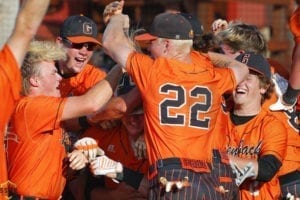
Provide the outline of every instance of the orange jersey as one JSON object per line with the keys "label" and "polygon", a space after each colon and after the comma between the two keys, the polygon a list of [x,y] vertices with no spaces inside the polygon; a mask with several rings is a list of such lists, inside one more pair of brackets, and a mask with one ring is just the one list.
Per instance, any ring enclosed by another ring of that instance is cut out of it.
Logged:
{"label": "orange jersey", "polygon": [[12,117],[12,128],[13,132],[10,135],[7,143],[8,153],[8,169],[9,179],[16,184],[17,193],[21,195],[38,197],[44,199],[58,199],[62,193],[65,183],[65,179],[63,176],[63,160],[66,155],[63,143],[63,138],[62,129],[60,126],[61,117],[66,100],[62,98],[40,96],[38,97],[25,97],[18,102],[16,109]]}
{"label": "orange jersey", "polygon": [[7,177],[7,170],[5,150],[4,144],[5,132],[6,126],[13,111],[16,103],[19,98],[20,94],[21,86],[21,77],[20,70],[16,61],[9,47],[6,44],[0,52],[0,88],[1,86],[0,93],[1,99],[0,108],[1,112],[0,117],[0,173],[0,199],[7,199],[7,186],[9,185]]}
{"label": "orange jersey", "polygon": [[[246,123],[239,125],[235,125],[229,122],[229,126],[231,130],[230,137],[230,141],[228,147],[228,152],[234,156],[238,156],[242,158],[252,158],[256,159],[264,155],[273,155],[277,158],[282,162],[286,153],[287,135],[286,128],[283,123],[276,118],[272,113],[264,110],[260,110],[262,111],[255,117]],[[255,180],[246,180],[240,187],[240,191],[241,199],[253,199],[258,200],[275,199],[279,199],[280,195],[280,189],[278,177],[278,173],[268,182],[259,182]]]}
{"label": "orange jersey", "polygon": [[[146,174],[148,167],[148,163],[146,159],[138,160],[134,153],[131,142],[130,143],[126,128],[122,125],[121,125],[111,130],[104,130],[98,127],[92,127],[85,131],[82,137],[91,137],[95,139],[98,143],[99,147],[103,149],[108,157],[112,159],[121,163],[128,168],[141,173]],[[116,188],[117,184],[110,179],[106,179],[106,184],[105,184],[107,188]]]}
{"label": "orange jersey", "polygon": [[296,170],[300,170],[300,137],[298,125],[298,120],[294,111],[283,111],[281,112],[274,112],[275,117],[279,120],[283,122],[286,127],[287,133],[288,133],[287,146],[287,152],[279,172],[279,176],[292,172]]}
{"label": "orange jersey", "polygon": [[171,157],[175,157],[200,160],[208,162],[211,162],[212,152],[214,145],[214,140],[226,140],[225,134],[218,134],[220,124],[216,124],[217,118],[221,111],[222,94],[226,92],[231,91],[236,87],[236,81],[232,70],[228,68],[220,68],[216,69],[212,64],[209,58],[197,52],[191,52],[192,64],[185,64],[172,59],[159,58],[154,60],[150,57],[139,53],[132,53],[128,58],[126,68],[129,73],[138,87],[142,96],[145,120],[145,135],[150,165],[154,164],[157,160]]}
{"label": "orange jersey", "polygon": [[89,64],[87,64],[80,73],[73,77],[67,78],[63,78],[60,83],[60,87],[61,95],[62,97],[83,95],[86,91],[92,87],[106,76],[106,72],[103,71],[96,67]]}

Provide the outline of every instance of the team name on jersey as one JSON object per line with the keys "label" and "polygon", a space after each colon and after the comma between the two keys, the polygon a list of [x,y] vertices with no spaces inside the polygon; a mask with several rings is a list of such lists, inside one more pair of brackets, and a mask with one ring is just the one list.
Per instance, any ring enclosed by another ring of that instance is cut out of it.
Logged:
{"label": "team name on jersey", "polygon": [[255,145],[245,145],[243,140],[242,139],[237,147],[229,146],[228,145],[227,152],[230,154],[235,156],[239,156],[243,155],[249,157],[255,157],[260,153],[262,145],[262,141],[260,141]]}

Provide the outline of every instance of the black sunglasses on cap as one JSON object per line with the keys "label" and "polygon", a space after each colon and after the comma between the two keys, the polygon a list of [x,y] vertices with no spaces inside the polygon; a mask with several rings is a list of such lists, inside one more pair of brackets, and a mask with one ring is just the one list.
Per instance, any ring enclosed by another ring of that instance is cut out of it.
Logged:
{"label": "black sunglasses on cap", "polygon": [[72,48],[80,50],[81,49],[84,47],[89,51],[93,51],[100,46],[96,44],[91,42],[81,43],[73,43],[69,40],[66,38],[62,38],[62,39],[64,43],[68,48]]}

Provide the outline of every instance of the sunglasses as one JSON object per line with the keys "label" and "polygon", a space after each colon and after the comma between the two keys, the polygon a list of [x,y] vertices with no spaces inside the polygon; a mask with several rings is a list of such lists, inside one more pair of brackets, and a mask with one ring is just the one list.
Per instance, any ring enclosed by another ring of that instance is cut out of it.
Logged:
{"label": "sunglasses", "polygon": [[98,45],[94,43],[89,42],[83,43],[73,43],[69,40],[66,38],[64,38],[62,39],[64,44],[69,48],[72,48],[80,50],[81,49],[84,47],[89,51],[94,51],[97,47],[98,49]]}

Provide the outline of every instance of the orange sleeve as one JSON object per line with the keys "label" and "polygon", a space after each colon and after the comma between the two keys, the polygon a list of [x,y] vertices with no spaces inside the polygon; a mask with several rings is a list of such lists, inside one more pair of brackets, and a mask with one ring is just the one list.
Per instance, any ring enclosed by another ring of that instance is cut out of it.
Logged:
{"label": "orange sleeve", "polygon": [[264,135],[262,148],[261,153],[262,151],[262,155],[271,154],[275,156],[282,162],[286,154],[287,138],[287,132],[286,128],[282,122],[274,118],[273,119],[270,123],[266,123],[264,129],[263,128]]}
{"label": "orange sleeve", "polygon": [[1,199],[8,195],[7,192],[1,192],[2,191],[7,191],[7,174],[6,157],[4,145],[4,133],[5,128],[14,109],[16,103],[19,98],[20,94],[21,84],[21,76],[20,72],[19,67],[12,53],[7,45],[5,45],[0,52],[0,94],[1,98],[0,109],[1,112],[0,117],[0,145],[0,161],[0,186],[1,184],[0,190],[0,199]]}

